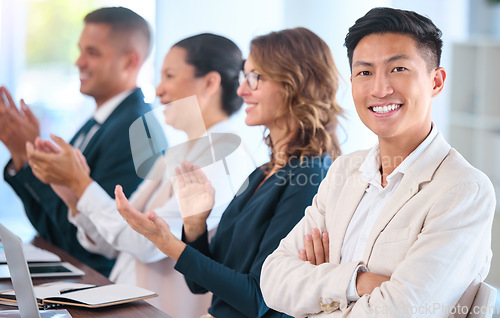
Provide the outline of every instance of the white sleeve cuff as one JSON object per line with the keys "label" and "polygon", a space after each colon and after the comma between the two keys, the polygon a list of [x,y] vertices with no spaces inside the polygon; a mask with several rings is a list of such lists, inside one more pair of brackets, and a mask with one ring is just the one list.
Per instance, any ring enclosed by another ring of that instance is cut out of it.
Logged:
{"label": "white sleeve cuff", "polygon": [[100,214],[102,210],[107,210],[110,206],[112,209],[115,205],[114,201],[102,187],[96,182],[92,181],[87,187],[82,194],[77,203],[76,207],[79,212],[85,215],[89,216],[95,213]]}
{"label": "white sleeve cuff", "polygon": [[74,216],[68,208],[68,218],[69,222],[78,227],[81,223],[80,224],[81,213],[78,213],[75,215]]}
{"label": "white sleeve cuff", "polygon": [[352,276],[348,286],[347,293],[346,297],[349,302],[354,302],[361,298],[360,297],[357,292],[356,286],[357,274],[361,272],[367,272],[367,268],[363,265],[358,265]]}

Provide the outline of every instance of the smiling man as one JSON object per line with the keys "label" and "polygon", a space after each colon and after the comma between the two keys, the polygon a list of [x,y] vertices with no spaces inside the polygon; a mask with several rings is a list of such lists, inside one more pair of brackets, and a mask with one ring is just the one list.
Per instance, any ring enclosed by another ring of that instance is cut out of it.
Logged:
{"label": "smiling man", "polygon": [[[111,195],[116,184],[123,184],[128,195],[134,190],[141,180],[136,174],[129,143],[129,126],[140,116],[151,110],[151,106],[144,102],[144,96],[136,84],[138,73],[149,52],[150,46],[150,30],[146,21],[131,10],[121,7],[111,7],[96,10],[88,14],[84,20],[85,24],[78,43],[80,54],[75,64],[80,72],[80,90],[83,94],[93,97],[96,102],[96,109],[91,119],[77,133],[70,142],[72,146],[82,151],[91,170],[90,177],[97,182]],[[28,218],[41,236],[107,276],[114,261],[87,251],[78,243],[76,229],[68,220],[68,209],[65,204],[48,185],[41,182],[33,175],[32,168],[27,164],[26,143],[33,142],[39,134],[38,122],[21,100],[22,112],[18,111],[8,91],[2,87],[0,93],[8,102],[0,97],[0,139],[8,148],[12,157],[4,172],[5,179],[13,188],[23,202]]]}
{"label": "smiling man", "polygon": [[271,308],[298,317],[449,317],[465,317],[480,283],[488,275],[491,259],[491,228],[495,206],[494,190],[488,178],[472,166],[448,144],[431,120],[432,99],[442,91],[446,77],[445,69],[439,67],[442,43],[440,30],[429,19],[414,12],[385,8],[371,9],[351,27],[345,41],[352,73],[352,93],[357,111],[364,124],[378,136],[378,144],[369,150],[356,152],[339,158],[333,164],[305,216],[264,263],[261,278],[261,286],[265,301]]}

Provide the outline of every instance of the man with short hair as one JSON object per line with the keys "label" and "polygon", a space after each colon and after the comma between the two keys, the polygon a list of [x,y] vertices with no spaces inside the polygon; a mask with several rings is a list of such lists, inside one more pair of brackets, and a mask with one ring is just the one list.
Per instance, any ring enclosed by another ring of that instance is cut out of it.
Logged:
{"label": "man with short hair", "polygon": [[[136,84],[139,71],[149,53],[151,37],[148,24],[143,18],[131,10],[121,7],[110,7],[96,10],[88,14],[84,20],[84,27],[78,43],[80,55],[75,63],[80,73],[80,90],[83,94],[94,97],[97,107],[90,121],[79,130],[70,142],[73,147],[82,151],[90,168],[90,176],[111,195],[116,184],[123,184],[128,194],[133,192],[141,180],[136,173],[132,157],[129,138],[129,127],[139,117],[151,110],[150,105],[145,103],[143,94]],[[50,186],[39,181],[34,175],[31,167],[27,165],[26,143],[33,142],[39,134],[38,122],[21,100],[22,113],[18,111],[8,91],[3,86],[0,90],[0,139],[7,147],[13,159],[5,167],[4,177],[21,199],[28,217],[40,236],[61,248],[105,275],[109,273],[115,261],[86,250],[78,243],[76,229],[68,220],[68,209],[65,204],[56,194]],[[3,95],[7,98],[9,106],[4,102]]]}
{"label": "man with short hair", "polygon": [[261,284],[264,299],[271,308],[298,317],[328,316],[333,317],[447,317],[457,312],[456,308],[469,308],[480,283],[488,275],[491,259],[491,229],[495,206],[495,194],[491,183],[485,175],[473,167],[454,149],[446,141],[431,121],[432,99],[442,91],[446,76],[445,69],[439,67],[442,43],[440,30],[429,19],[414,12],[387,8],[374,8],[350,28],[345,41],[352,73],[352,93],[357,112],[364,124],[378,136],[378,144],[369,150],[356,152],[339,158],[333,164],[305,216],[266,260],[263,266]]}

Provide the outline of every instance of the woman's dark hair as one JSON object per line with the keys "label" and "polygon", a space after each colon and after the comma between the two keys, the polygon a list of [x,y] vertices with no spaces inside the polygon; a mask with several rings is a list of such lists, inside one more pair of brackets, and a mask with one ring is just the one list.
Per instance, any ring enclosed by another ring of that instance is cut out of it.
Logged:
{"label": "woman's dark hair", "polygon": [[364,16],[358,19],[355,23],[349,30],[344,44],[347,49],[348,57],[350,66],[352,67],[352,59],[354,50],[358,43],[365,37],[371,34],[396,33],[410,35],[416,42],[419,50],[427,64],[429,70],[439,67],[442,49],[441,32],[430,19],[414,12],[397,9],[381,7],[372,9]]}
{"label": "woman's dark hair", "polygon": [[195,67],[195,76],[199,77],[213,71],[217,72],[221,75],[222,98],[222,106],[224,111],[230,116],[241,108],[243,101],[236,93],[239,83],[238,77],[243,61],[241,52],[234,42],[222,36],[208,33],[204,33],[186,38],[173,45],[187,50],[187,63]]}

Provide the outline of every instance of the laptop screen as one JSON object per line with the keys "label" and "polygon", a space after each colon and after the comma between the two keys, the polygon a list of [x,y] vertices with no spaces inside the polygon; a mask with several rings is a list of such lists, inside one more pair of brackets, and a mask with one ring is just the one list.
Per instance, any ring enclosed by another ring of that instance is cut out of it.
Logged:
{"label": "laptop screen", "polygon": [[22,247],[22,242],[20,238],[14,234],[0,223],[0,237],[3,243],[5,254],[11,277],[12,282],[16,295],[16,299],[18,303],[18,307],[22,317],[40,317],[31,279],[29,272],[28,265],[25,258]]}
{"label": "laptop screen", "polygon": [[23,250],[22,240],[0,223],[0,238],[3,244],[6,259],[10,272],[12,284],[13,285],[19,310],[9,310],[1,312],[1,317],[20,317],[57,318],[72,317],[67,310],[45,310],[39,311],[35,296],[34,290],[27,263]]}

